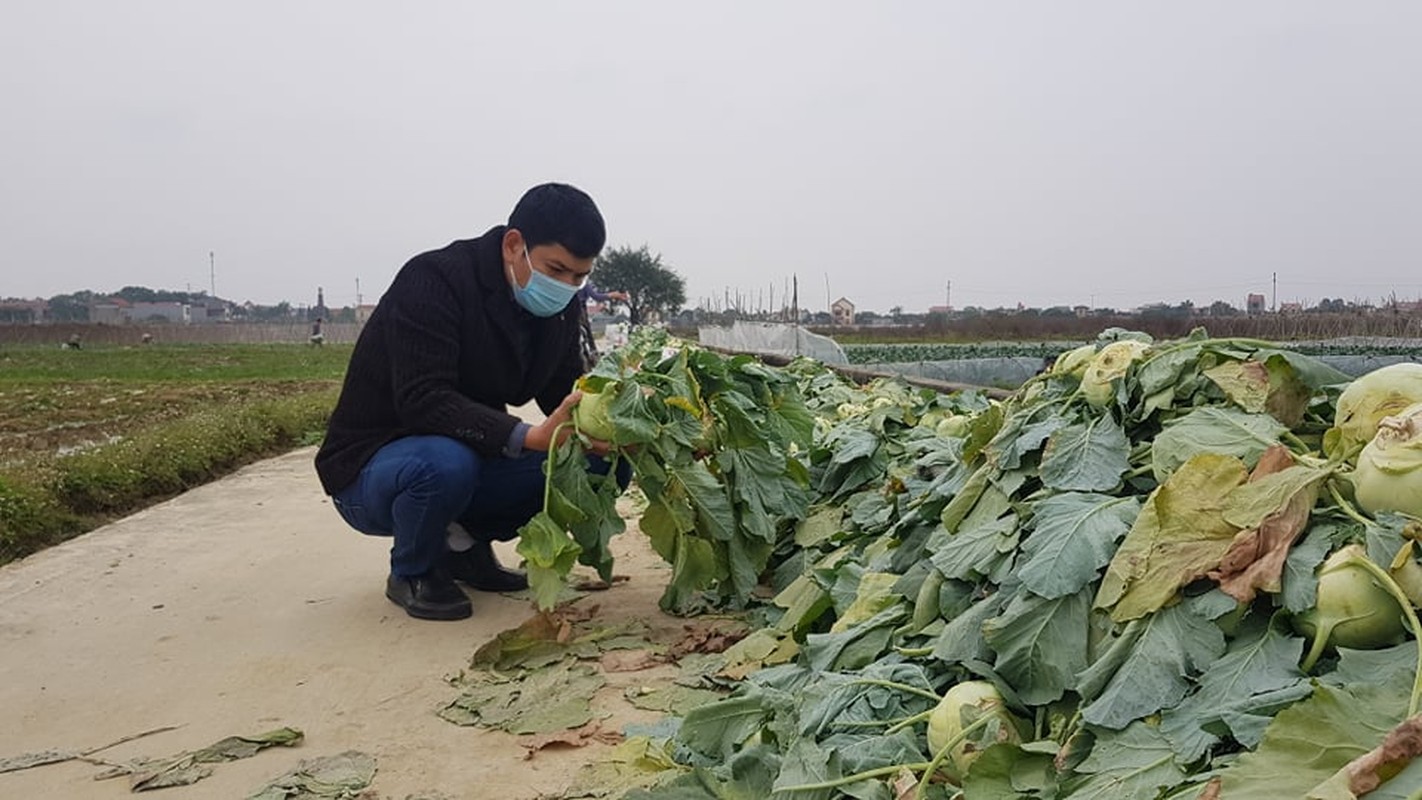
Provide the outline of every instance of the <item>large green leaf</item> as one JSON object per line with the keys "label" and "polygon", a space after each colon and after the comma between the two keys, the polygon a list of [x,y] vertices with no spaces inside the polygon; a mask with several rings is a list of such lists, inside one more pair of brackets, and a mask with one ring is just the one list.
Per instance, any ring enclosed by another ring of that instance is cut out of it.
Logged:
{"label": "large green leaf", "polygon": [[[1309,699],[1280,711],[1265,732],[1257,750],[1243,754],[1235,764],[1221,773],[1221,797],[1230,800],[1276,800],[1280,798],[1348,797],[1339,794],[1317,795],[1312,792],[1348,763],[1380,744],[1386,735],[1403,718],[1407,704],[1407,692],[1395,684],[1382,687],[1358,685],[1346,689],[1317,686]],[[1416,792],[1420,786],[1400,787],[1406,792]]]}
{"label": "large green leaf", "polygon": [[967,524],[954,535],[942,536],[939,530],[930,541],[942,544],[933,549],[930,557],[935,567],[947,577],[966,579],[987,578],[994,582],[1000,582],[1010,568],[1017,543],[1018,518],[1014,513],[1003,517],[971,526]]}
{"label": "large green leaf", "polygon": [[1199,758],[1226,733],[1249,748],[1256,745],[1273,712],[1308,695],[1312,689],[1297,665],[1302,653],[1303,639],[1285,634],[1275,625],[1256,623],[1244,630],[1232,641],[1226,654],[1208,667],[1198,680],[1198,690],[1163,716],[1162,730],[1175,746],[1183,762],[1192,762]]}
{"label": "large green leaf", "polygon": [[1140,511],[1140,501],[1134,497],[1116,498],[1104,495],[1070,492],[1046,497],[1034,504],[1031,534],[1024,541],[1021,548],[1025,558],[1019,563],[1016,573],[1027,589],[1048,599],[1074,593],[1095,580],[1100,569],[1110,562],[1118,541],[1127,533]]}
{"label": "large green leaf", "polygon": [[1117,730],[1158,710],[1172,708],[1185,696],[1191,685],[1190,678],[1211,664],[1225,649],[1224,637],[1219,627],[1182,604],[1161,610],[1144,619],[1132,621],[1106,651],[1079,678],[1078,691],[1091,701],[1081,709],[1086,722]]}
{"label": "large green leaf", "polygon": [[1129,456],[1130,444],[1120,426],[1108,415],[1102,415],[1058,430],[1051,434],[1040,464],[1040,476],[1044,486],[1063,491],[1108,491],[1119,485],[1122,477],[1130,468]]}
{"label": "large green leaf", "polygon": [[1077,771],[1089,777],[1066,795],[1071,800],[1144,800],[1157,797],[1161,791],[1183,783],[1186,777],[1170,744],[1158,730],[1137,721],[1121,732],[1104,732],[1098,735],[1090,755],[1078,766]]}
{"label": "large green leaf", "polygon": [[1166,483],[1152,493],[1108,567],[1096,598],[1096,606],[1110,609],[1112,618],[1120,622],[1138,618],[1171,602],[1180,587],[1218,567],[1222,556],[1227,552],[1238,529],[1223,518],[1229,493],[1248,478],[1244,464],[1234,456],[1200,452],[1179,468]]}
{"label": "large green leaf", "polygon": [[581,549],[561,526],[555,523],[546,512],[540,512],[519,530],[516,550],[524,560],[531,591],[539,608],[552,609],[560,595],[567,575],[576,561]]}
{"label": "large green leaf", "polygon": [[1075,688],[1077,675],[1087,667],[1087,647],[1091,602],[1089,589],[1084,588],[1075,594],[1048,599],[1025,592],[1014,598],[1000,616],[987,620],[983,627],[984,638],[998,655],[995,670],[1012,685],[1022,702],[1032,705],[1041,705],[1058,699],[1067,691]]}
{"label": "large green leaf", "polygon": [[1180,466],[1199,453],[1210,453],[1233,456],[1252,466],[1263,452],[1278,441],[1287,428],[1268,414],[1252,414],[1228,407],[1204,406],[1195,409],[1167,426],[1151,443],[1151,460],[1156,480],[1163,483]]}

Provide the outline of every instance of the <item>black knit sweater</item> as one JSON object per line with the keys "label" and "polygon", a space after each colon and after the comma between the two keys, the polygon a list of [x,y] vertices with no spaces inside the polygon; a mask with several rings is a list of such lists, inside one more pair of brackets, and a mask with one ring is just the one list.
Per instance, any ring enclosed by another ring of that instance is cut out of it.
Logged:
{"label": "black knit sweater", "polygon": [[582,368],[576,303],[557,316],[539,319],[521,308],[513,298],[503,262],[501,244],[505,228],[500,225],[476,239],[456,241],[443,248],[416,256],[403,266],[369,318],[356,343],[338,402],[314,463],[325,492],[333,495],[351,483],[371,456],[387,442],[406,435],[435,434],[456,438],[484,456],[501,456],[517,421],[505,408],[535,400],[549,414],[570,391]]}

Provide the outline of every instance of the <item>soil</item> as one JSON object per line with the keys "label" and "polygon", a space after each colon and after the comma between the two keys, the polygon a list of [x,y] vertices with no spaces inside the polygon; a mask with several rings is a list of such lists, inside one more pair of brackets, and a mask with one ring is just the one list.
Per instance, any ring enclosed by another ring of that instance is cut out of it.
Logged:
{"label": "soil", "polygon": [[[0,569],[0,759],[48,750],[83,751],[166,725],[176,729],[129,741],[96,754],[112,761],[165,756],[204,747],[230,735],[259,734],[284,725],[305,731],[300,747],[268,749],[251,758],[215,765],[212,776],[191,786],[161,790],[166,798],[242,798],[304,760],[354,749],[375,756],[379,765],[369,798],[443,797],[521,800],[562,795],[581,766],[606,754],[609,744],[541,750],[530,759],[512,734],[444,722],[435,713],[459,694],[445,679],[461,672],[478,646],[528,618],[534,610],[526,599],[474,592],[474,617],[454,623],[413,620],[383,596],[390,540],[362,535],[346,527],[321,491],[311,465],[314,449],[308,448],[247,467],[233,475]],[[667,569],[632,524],[614,543],[617,573],[629,579],[578,601],[597,604],[599,620],[642,619],[658,631],[675,633],[683,623],[657,611]],[[102,767],[69,761],[0,774],[0,797],[82,800],[131,796],[125,779],[95,781]],[[594,705],[608,731],[661,716],[632,708],[621,698],[626,687],[668,680],[675,668],[661,665],[642,671],[612,673]],[[510,543],[496,546],[504,563],[518,563]]]}

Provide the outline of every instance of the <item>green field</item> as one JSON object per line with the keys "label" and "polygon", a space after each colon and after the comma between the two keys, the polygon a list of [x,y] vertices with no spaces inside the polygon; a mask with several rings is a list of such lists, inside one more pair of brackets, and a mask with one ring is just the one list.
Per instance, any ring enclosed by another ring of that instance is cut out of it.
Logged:
{"label": "green field", "polygon": [[7,346],[0,349],[0,563],[22,556],[165,497],[210,480],[254,460],[318,441],[348,361],[351,346],[257,345],[172,345],[89,347],[77,351],[48,346]]}

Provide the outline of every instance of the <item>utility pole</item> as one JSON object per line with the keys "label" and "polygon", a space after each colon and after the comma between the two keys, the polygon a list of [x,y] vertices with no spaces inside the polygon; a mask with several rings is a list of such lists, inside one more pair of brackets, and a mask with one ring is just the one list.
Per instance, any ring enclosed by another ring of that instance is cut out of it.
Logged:
{"label": "utility pole", "polygon": [[951,311],[951,280],[946,281],[945,300],[945,311]]}
{"label": "utility pole", "polygon": [[1277,313],[1277,272],[1272,272],[1272,299],[1271,303],[1273,312]]}
{"label": "utility pole", "polygon": [[825,273],[826,308],[826,309],[830,316],[831,326],[834,322],[832,304],[829,280],[828,273]]}
{"label": "utility pole", "polygon": [[217,295],[215,288],[215,251],[210,251],[210,296],[215,299]]}

